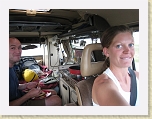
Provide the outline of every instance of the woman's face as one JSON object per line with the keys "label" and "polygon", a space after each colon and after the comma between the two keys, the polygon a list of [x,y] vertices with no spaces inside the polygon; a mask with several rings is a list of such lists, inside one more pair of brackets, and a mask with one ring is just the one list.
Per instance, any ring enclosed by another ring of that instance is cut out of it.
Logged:
{"label": "woman's face", "polygon": [[135,51],[134,50],[134,40],[131,34],[132,33],[126,32],[122,32],[124,33],[120,33],[115,36],[110,46],[108,47],[110,48],[104,48],[104,52],[107,57],[109,57],[110,62],[110,66],[114,66],[113,65],[117,67],[123,68],[131,66],[132,61],[134,56]]}

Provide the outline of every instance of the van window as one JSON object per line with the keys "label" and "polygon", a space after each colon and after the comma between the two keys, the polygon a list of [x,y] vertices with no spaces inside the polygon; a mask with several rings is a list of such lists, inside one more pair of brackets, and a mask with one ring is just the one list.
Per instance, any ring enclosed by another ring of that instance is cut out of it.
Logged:
{"label": "van window", "polygon": [[134,41],[135,55],[134,57],[135,61],[136,72],[137,70],[139,73],[139,32],[135,32],[133,33]]}
{"label": "van window", "polygon": [[[86,45],[94,43],[100,43],[100,39],[99,38],[91,40],[93,39],[89,38],[87,39],[80,39],[76,41],[72,41],[72,48],[75,49],[79,49],[83,50]],[[43,43],[40,47],[40,44],[32,44],[37,46],[38,47],[34,49],[22,50],[22,56],[33,56],[42,55],[44,54],[44,50],[43,46],[44,48],[43,44],[44,45]],[[135,57],[134,55],[135,63],[136,71],[139,71],[139,32],[135,32],[133,33],[134,41],[135,45],[134,43],[135,50]],[[67,56],[65,52],[63,52],[63,53],[65,57]],[[61,48],[63,51],[63,47],[61,44]]]}
{"label": "van window", "polygon": [[[25,50],[22,50],[22,56],[32,56],[43,55],[44,53],[43,43],[40,47],[40,44],[33,44],[31,45],[36,45],[37,47],[37,48]],[[27,45],[22,45],[22,47],[26,46]]]}

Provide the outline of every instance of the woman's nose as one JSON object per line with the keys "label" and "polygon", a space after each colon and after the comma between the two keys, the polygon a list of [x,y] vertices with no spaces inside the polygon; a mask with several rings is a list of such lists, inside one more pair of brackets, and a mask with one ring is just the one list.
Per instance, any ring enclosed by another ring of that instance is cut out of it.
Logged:
{"label": "woman's nose", "polygon": [[124,46],[124,53],[128,53],[130,50],[128,46]]}

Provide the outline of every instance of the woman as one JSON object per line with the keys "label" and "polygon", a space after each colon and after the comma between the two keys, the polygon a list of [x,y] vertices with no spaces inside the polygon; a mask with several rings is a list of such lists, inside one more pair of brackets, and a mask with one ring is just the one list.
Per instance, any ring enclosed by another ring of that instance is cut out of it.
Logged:
{"label": "woman", "polygon": [[[121,25],[119,26],[114,26],[107,29],[103,34],[101,39],[101,43],[103,48],[103,52],[106,57],[106,59],[105,63],[107,67],[103,73],[95,79],[93,86],[92,93],[92,97],[93,105],[108,106],[130,106],[130,90],[131,78],[128,71],[128,67],[130,67],[135,53],[134,48],[134,40],[132,34],[133,33],[131,29],[130,30],[127,26]],[[137,92],[138,92],[138,85],[139,73],[135,71],[136,78],[137,82]],[[137,106],[138,100],[138,93],[137,93],[137,97],[136,104]]]}

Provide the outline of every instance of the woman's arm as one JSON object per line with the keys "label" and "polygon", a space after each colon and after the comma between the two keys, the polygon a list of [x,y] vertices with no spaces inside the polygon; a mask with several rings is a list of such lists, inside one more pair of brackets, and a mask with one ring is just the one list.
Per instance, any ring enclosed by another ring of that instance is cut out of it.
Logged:
{"label": "woman's arm", "polygon": [[107,76],[106,78],[101,76],[102,77],[100,77],[94,82],[93,91],[93,98],[94,102],[101,106],[131,106],[128,103],[122,96],[119,92],[118,89],[114,83],[111,79],[107,79]]}

